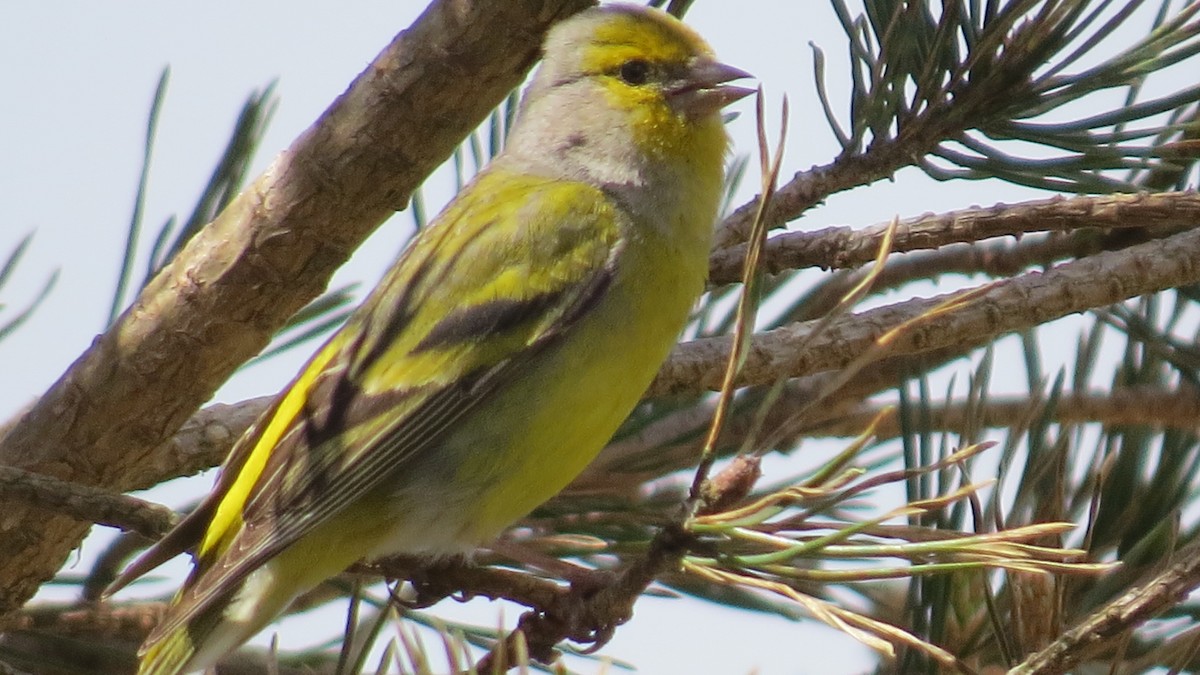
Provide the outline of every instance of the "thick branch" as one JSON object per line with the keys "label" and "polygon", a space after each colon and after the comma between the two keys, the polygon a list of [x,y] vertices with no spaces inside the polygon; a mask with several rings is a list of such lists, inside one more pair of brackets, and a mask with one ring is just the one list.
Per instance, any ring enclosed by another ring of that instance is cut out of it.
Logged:
{"label": "thick branch", "polygon": [[[521,79],[535,59],[543,33],[554,21],[591,3],[581,0],[526,0],[500,3],[445,0],[433,3],[410,29],[400,34],[317,121],[146,287],[132,307],[61,378],[11,430],[0,445],[0,464],[119,490],[145,482],[157,459],[150,451],[170,437],[245,359],[257,352],[284,320],[323,290],[331,274],[375,227],[406,202],[411,192]],[[5,503],[0,550],[0,615],[19,606],[59,568],[86,528],[72,519],[48,517],[18,502]]]}
{"label": "thick branch", "polygon": [[[1200,230],[1192,230],[1173,236],[1063,264],[1044,273],[1031,273],[995,284],[966,305],[932,320],[909,325],[881,356],[921,352],[976,341],[1035,326],[1072,314],[1170,288],[1200,282]],[[942,296],[910,301],[840,317],[814,336],[815,321],[763,332],[754,337],[739,378],[739,386],[771,383],[779,379],[844,367],[871,348],[888,331],[925,314],[952,297]],[[730,348],[729,338],[719,337],[693,341],[677,348],[647,392],[650,397],[718,389]]]}
{"label": "thick branch", "polygon": [[[937,367],[979,348],[981,344],[969,343],[961,346],[913,355],[902,355],[872,363],[837,389],[830,390],[840,373],[821,373],[789,381],[763,416],[765,389],[748,391],[726,420],[717,441],[718,451],[724,456],[746,447],[762,450],[794,447],[800,437],[824,431],[827,420],[839,420],[857,410],[862,399],[883,390],[893,388],[905,379]],[[665,415],[628,436],[609,444],[592,464],[555,499],[601,494],[626,494],[632,499],[647,481],[694,466],[706,439],[703,432],[710,425],[715,403],[703,402]],[[861,433],[867,426],[865,421],[852,436]]]}
{"label": "thick branch", "polygon": [[273,394],[230,404],[214,404],[199,410],[168,440],[153,450],[155,468],[161,468],[165,473],[157,472],[130,489],[143,489],[172,478],[191,475],[218,465],[223,461],[234,443],[270,404],[276,398]]}

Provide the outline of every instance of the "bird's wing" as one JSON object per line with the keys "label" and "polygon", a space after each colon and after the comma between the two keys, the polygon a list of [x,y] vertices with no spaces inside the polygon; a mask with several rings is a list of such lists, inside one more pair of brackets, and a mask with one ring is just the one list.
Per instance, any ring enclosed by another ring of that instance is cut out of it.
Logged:
{"label": "bird's wing", "polygon": [[232,593],[250,572],[401,470],[413,456],[433,450],[450,427],[502,385],[520,375],[527,360],[566,333],[603,296],[612,279],[622,247],[617,213],[603,194],[587,186],[518,175],[482,174],[407,251],[365,303],[313,358],[261,419],[237,444],[196,521],[208,521],[196,558],[196,569],[148,643],[175,630],[212,603]]}

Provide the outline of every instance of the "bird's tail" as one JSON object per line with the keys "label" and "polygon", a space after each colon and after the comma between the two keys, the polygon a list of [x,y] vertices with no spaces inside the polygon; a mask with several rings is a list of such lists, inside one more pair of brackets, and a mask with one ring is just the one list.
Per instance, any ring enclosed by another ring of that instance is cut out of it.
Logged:
{"label": "bird's tail", "polygon": [[195,654],[195,643],[186,626],[172,633],[153,643],[147,644],[140,653],[141,658],[137,675],[179,675],[188,672],[189,663]]}
{"label": "bird's tail", "polygon": [[266,598],[263,611],[235,619],[228,615],[228,606],[211,607],[164,633],[151,635],[141,649],[138,675],[181,675],[198,671],[216,664],[219,659],[233,651],[272,620],[289,601],[291,597],[282,599]]}
{"label": "bird's tail", "polygon": [[284,611],[298,592],[306,590],[315,584],[299,584],[295,578],[275,574],[273,561],[253,572],[224,593],[182,611],[180,598],[189,591],[191,578],[180,592],[160,626],[152,632],[141,648],[138,675],[183,675],[207,668],[251,638]]}

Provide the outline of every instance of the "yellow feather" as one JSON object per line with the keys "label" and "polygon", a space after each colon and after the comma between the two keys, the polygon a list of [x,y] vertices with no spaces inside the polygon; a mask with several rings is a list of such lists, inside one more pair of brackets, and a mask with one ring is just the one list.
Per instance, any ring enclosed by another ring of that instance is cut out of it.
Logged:
{"label": "yellow feather", "polygon": [[[407,249],[376,289],[310,362],[236,448],[214,493],[165,551],[173,552],[193,541],[208,514],[196,567],[144,649],[140,675],[174,675],[210,665],[272,621],[294,597],[361,558],[396,552],[441,556],[470,549],[489,540],[563,487],[592,460],[636,403],[671,348],[703,286],[712,230],[722,186],[726,138],[718,109],[749,91],[720,85],[745,74],[719,64],[698,35],[662,12],[626,6],[609,6],[584,12],[556,27],[547,39],[545,61],[531,84],[505,149]],[[148,554],[146,568],[167,556]]]}
{"label": "yellow feather", "polygon": [[237,531],[242,522],[241,511],[249,494],[260,476],[273,449],[281,436],[300,414],[307,400],[310,388],[325,366],[338,353],[338,340],[332,340],[310,360],[301,374],[285,393],[278,407],[235,481],[220,503],[197,551],[201,557],[220,554],[231,540],[230,534]]}

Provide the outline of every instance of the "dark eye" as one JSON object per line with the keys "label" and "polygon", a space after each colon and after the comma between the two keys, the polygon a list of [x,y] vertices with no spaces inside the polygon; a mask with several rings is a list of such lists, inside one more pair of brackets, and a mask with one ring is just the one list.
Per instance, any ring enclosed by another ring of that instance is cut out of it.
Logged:
{"label": "dark eye", "polygon": [[642,60],[631,60],[626,62],[620,67],[619,74],[622,80],[631,85],[637,86],[645,84],[649,78],[651,70],[650,64]]}

